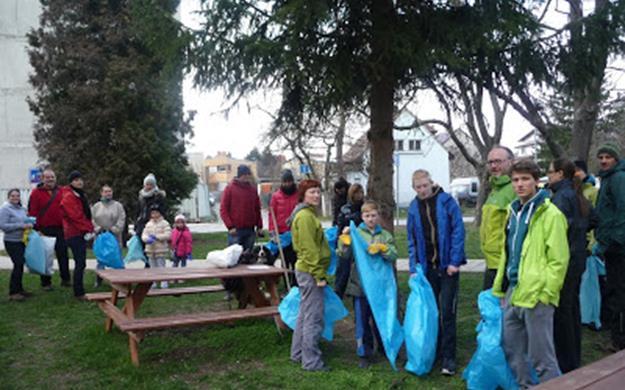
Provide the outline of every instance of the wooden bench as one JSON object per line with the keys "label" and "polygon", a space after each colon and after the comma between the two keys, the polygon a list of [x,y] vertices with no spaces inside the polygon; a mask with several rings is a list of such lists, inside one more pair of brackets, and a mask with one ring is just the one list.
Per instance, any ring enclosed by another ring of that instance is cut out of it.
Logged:
{"label": "wooden bench", "polygon": [[[206,293],[219,292],[225,291],[224,287],[220,285],[212,285],[210,286],[202,286],[184,287],[161,289],[150,289],[146,296],[148,297],[171,296]],[[90,301],[96,302],[110,300],[112,299],[112,292],[99,292],[97,293],[91,293],[85,294],[86,299]],[[118,294],[118,299],[122,299],[126,297],[125,293],[122,292]]]}
{"label": "wooden bench", "polygon": [[591,389],[596,390],[621,389],[625,388],[625,349],[593,363],[570,372],[562,376],[553,379],[535,387],[535,389],[548,390],[557,390],[564,389],[568,390]]}

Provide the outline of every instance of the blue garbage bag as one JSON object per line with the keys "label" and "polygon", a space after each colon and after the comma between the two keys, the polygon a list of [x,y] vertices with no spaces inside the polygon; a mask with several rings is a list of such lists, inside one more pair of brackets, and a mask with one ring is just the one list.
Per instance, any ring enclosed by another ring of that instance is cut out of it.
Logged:
{"label": "blue garbage bag", "polygon": [[506,359],[502,344],[503,311],[500,305],[500,299],[494,296],[491,289],[480,292],[478,299],[478,303],[481,319],[476,329],[477,333],[477,349],[463,374],[463,378],[467,383],[469,389],[487,390],[501,388],[505,390],[518,388],[515,379]]}
{"label": "blue garbage bag", "polygon": [[[324,328],[322,332],[322,336],[325,340],[332,341],[333,337],[333,329],[334,323],[346,317],[349,314],[342,301],[329,286],[325,286],[324,291]],[[282,321],[289,327],[294,330],[296,326],[301,296],[298,287],[293,287],[289,292],[286,297],[284,297],[279,306],[279,311]]]}
{"label": "blue garbage bag", "polygon": [[581,320],[582,324],[592,324],[597,329],[601,329],[602,324],[600,320],[601,308],[601,295],[599,281],[599,276],[606,275],[605,264],[598,256],[589,256],[586,261],[586,269],[581,278],[580,293],[580,297]]}
{"label": "blue garbage bag", "polygon": [[26,264],[29,270],[34,273],[41,275],[51,275],[51,269],[47,265],[47,257],[44,243],[42,237],[35,231],[32,229],[28,235],[28,242],[26,246],[24,255]]}
{"label": "blue garbage bag", "polygon": [[[292,236],[290,231],[287,231],[279,235],[280,239],[281,247],[283,248],[287,247],[292,244]],[[279,247],[277,241],[271,240],[265,244],[264,247],[271,252],[274,256],[278,256],[279,252]]]}
{"label": "blue garbage bag", "polygon": [[367,252],[368,244],[358,231],[353,221],[350,224],[351,245],[357,268],[365,295],[370,305],[376,325],[379,331],[386,355],[393,369],[397,370],[395,360],[404,340],[404,334],[398,318],[397,285],[392,265],[383,259],[380,254],[372,255]]}
{"label": "blue garbage bag", "polygon": [[338,236],[338,226],[334,226],[324,230],[325,235],[329,245],[331,253],[331,257],[330,266],[328,267],[327,274],[330,275],[335,275],[337,267],[338,259],[336,252]]}
{"label": "blue garbage bag", "polygon": [[118,269],[124,269],[124,263],[122,259],[122,252],[115,236],[110,232],[104,232],[96,237],[93,247],[93,251],[98,263],[111,268]]}
{"label": "blue garbage bag", "polygon": [[127,250],[128,248],[127,254],[123,261],[126,264],[132,262],[141,260],[147,263],[147,260],[144,254],[143,250],[143,246],[140,239],[136,234],[127,242]]}
{"label": "blue garbage bag", "polygon": [[418,266],[415,275],[409,279],[410,293],[407,304],[403,328],[405,336],[408,361],[405,367],[408,371],[420,376],[430,372],[435,361],[439,326],[439,315],[435,296],[421,266]]}

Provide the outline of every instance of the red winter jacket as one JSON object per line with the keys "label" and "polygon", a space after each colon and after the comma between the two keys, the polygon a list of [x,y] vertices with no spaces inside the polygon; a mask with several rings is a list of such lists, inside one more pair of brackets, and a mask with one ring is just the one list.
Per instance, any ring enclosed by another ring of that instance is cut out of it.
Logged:
{"label": "red winter jacket", "polygon": [[261,230],[263,225],[261,214],[260,200],[255,187],[251,184],[235,178],[225,189],[222,195],[220,209],[220,216],[225,225],[229,229],[236,228],[238,229],[256,227]]}
{"label": "red winter jacket", "polygon": [[[286,221],[290,216],[293,210],[298,203],[298,193],[296,192],[290,195],[285,194],[280,188],[271,197],[270,207],[274,211],[279,233],[281,234],[291,229],[286,223]],[[269,228],[271,232],[275,231],[273,220],[270,214],[269,221]]]}
{"label": "red winter jacket", "polygon": [[181,257],[185,257],[190,254],[192,254],[192,236],[190,230],[185,226],[182,230],[177,228],[177,227],[172,230],[171,237],[171,246],[174,251],[176,256]]}
{"label": "red winter jacket", "polygon": [[72,237],[81,236],[94,230],[91,219],[88,219],[85,214],[83,209],[83,205],[78,194],[77,194],[69,187],[64,187],[62,194],[61,207],[63,214],[63,223],[64,237],[67,239]]}
{"label": "red winter jacket", "polygon": [[36,188],[31,192],[28,205],[28,215],[37,218],[36,223],[36,229],[51,227],[61,228],[63,225],[63,219],[61,207],[61,200],[64,189],[58,186],[56,188],[57,194],[45,213],[41,216],[39,215],[48,203],[52,195],[53,191],[49,191],[42,185]]}

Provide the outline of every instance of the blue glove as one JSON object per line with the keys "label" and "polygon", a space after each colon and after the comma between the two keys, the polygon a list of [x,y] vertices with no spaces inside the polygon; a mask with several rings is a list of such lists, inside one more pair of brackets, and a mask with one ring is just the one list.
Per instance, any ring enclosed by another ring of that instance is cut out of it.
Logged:
{"label": "blue glove", "polygon": [[36,218],[34,217],[28,216],[30,217],[26,217],[24,223],[35,225],[36,223]]}
{"label": "blue glove", "polygon": [[187,256],[187,260],[192,260],[192,255],[190,252]]}
{"label": "blue glove", "polygon": [[602,257],[605,251],[605,250],[602,245],[598,242],[597,242],[593,245],[592,250],[592,254],[593,256]]}
{"label": "blue glove", "polygon": [[152,235],[149,235],[147,240],[146,241],[147,244],[153,244],[156,240],[156,236],[151,234]]}

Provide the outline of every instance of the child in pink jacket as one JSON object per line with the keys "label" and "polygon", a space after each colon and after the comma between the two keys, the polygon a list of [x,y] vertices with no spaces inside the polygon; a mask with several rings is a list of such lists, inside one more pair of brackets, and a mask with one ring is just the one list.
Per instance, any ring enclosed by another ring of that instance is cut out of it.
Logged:
{"label": "child in pink jacket", "polygon": [[192,236],[190,231],[186,224],[186,220],[183,214],[178,214],[175,218],[174,228],[171,235],[171,243],[173,267],[186,267],[186,261],[192,259]]}

